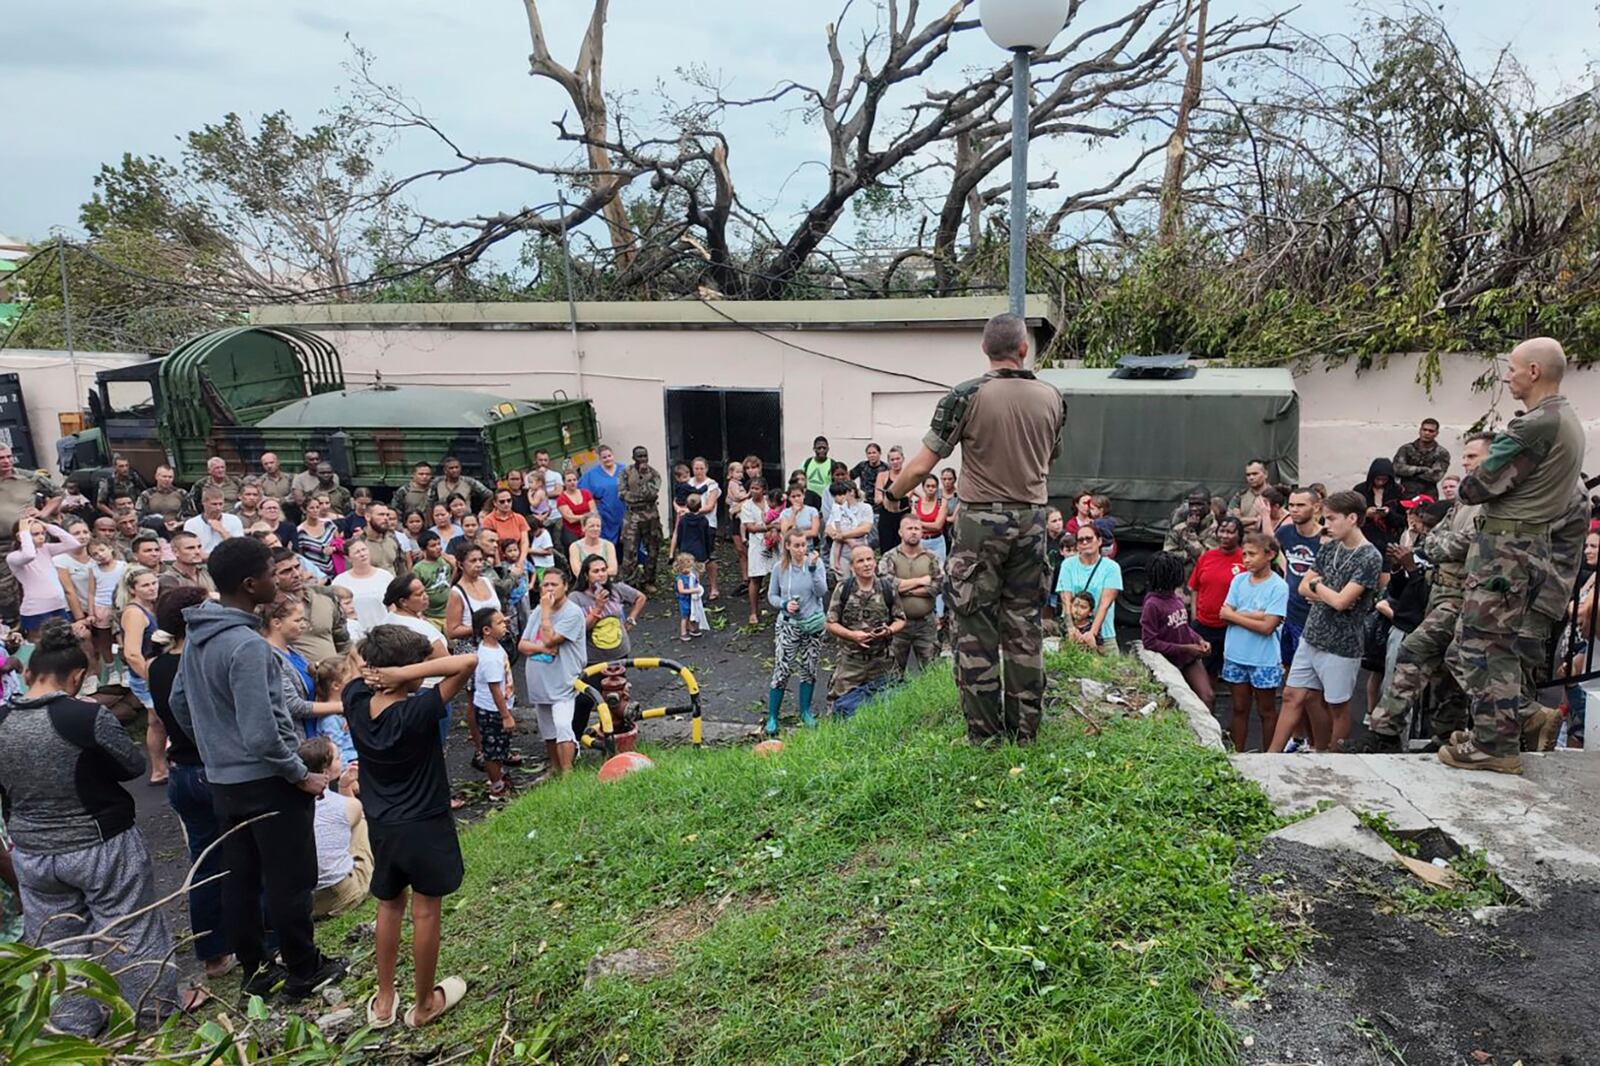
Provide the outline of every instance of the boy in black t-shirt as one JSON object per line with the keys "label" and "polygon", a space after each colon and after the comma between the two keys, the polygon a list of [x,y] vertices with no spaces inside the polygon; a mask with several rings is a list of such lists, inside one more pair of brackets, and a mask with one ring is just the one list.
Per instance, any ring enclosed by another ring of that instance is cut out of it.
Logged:
{"label": "boy in black t-shirt", "polygon": [[[478,658],[471,654],[428,660],[430,646],[426,638],[399,625],[376,625],[358,649],[365,663],[362,677],[345,687],[342,700],[352,740],[360,757],[360,795],[375,858],[370,893],[379,900],[376,939],[377,990],[367,1002],[367,1022],[373,1028],[387,1028],[398,1018],[396,967],[408,888],[412,892],[413,954],[416,1001],[404,1019],[411,1028],[429,1023],[459,1002],[466,992],[465,980],[453,976],[434,983],[440,938],[442,898],[459,888],[464,870],[450,807],[449,781],[439,738],[439,722],[447,716],[449,704],[473,675]],[[435,688],[421,689],[420,683],[430,677],[443,678]]]}

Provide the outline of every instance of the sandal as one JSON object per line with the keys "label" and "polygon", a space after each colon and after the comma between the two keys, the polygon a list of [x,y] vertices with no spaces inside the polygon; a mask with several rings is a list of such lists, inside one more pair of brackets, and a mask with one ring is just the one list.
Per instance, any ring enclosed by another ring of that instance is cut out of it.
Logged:
{"label": "sandal", "polygon": [[510,798],[511,790],[508,784],[502,781],[501,787],[497,789],[492,786],[488,789],[487,796],[488,800],[492,803],[504,803]]}
{"label": "sandal", "polygon": [[503,761],[505,766],[516,767],[521,767],[524,763],[524,757],[520,751],[512,749],[508,754],[506,759]]}
{"label": "sandal", "polygon": [[[379,992],[375,991],[368,999],[366,1005],[366,1018],[368,1028],[379,1030],[391,1027],[397,1022],[399,1013],[397,1009],[385,1019],[377,1015],[376,1004]],[[396,995],[396,1009],[398,1006],[398,995]]]}
{"label": "sandal", "polygon": [[481,751],[474,754],[470,764],[473,769],[479,772],[484,772],[486,769],[486,761]]}
{"label": "sandal", "polygon": [[196,1013],[205,1005],[215,998],[207,989],[199,985],[191,985],[180,992],[179,1008],[184,1015],[192,1015]]}
{"label": "sandal", "polygon": [[467,805],[467,799],[463,796],[452,796],[450,800],[450,807],[451,811],[458,811],[464,809]]}
{"label": "sandal", "polygon": [[[465,996],[467,989],[466,981],[459,977],[450,975],[435,985],[434,991],[444,994],[444,1005],[430,1021],[436,1020],[460,1002]],[[406,1012],[405,1023],[409,1028],[418,1028],[422,1023],[416,1021],[417,1006],[415,1005]]]}

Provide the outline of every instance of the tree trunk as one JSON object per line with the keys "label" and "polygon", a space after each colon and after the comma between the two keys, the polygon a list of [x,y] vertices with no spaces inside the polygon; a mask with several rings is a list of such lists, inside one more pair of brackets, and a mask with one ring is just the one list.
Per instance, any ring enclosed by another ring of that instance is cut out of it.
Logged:
{"label": "tree trunk", "polygon": [[[1198,106],[1202,89],[1204,56],[1209,0],[1197,0],[1197,25],[1192,53],[1187,55],[1188,69],[1175,125],[1168,144],[1166,165],[1161,192],[1159,239],[1163,247],[1173,244],[1180,236],[1182,225],[1182,195],[1185,161],[1185,146],[1191,113]],[[1180,44],[1180,52],[1185,51]]]}

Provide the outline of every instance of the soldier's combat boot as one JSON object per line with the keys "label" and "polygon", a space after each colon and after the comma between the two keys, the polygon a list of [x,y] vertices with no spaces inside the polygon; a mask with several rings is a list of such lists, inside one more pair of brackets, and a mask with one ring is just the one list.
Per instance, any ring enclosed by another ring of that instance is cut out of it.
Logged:
{"label": "soldier's combat boot", "polygon": [[1521,750],[1527,752],[1540,752],[1554,750],[1555,738],[1559,730],[1560,716],[1558,711],[1538,705],[1521,723]]}
{"label": "soldier's combat boot", "polygon": [[1360,741],[1345,748],[1346,753],[1357,754],[1404,754],[1404,747],[1400,736],[1383,733],[1370,729]]}
{"label": "soldier's combat boot", "polygon": [[764,732],[769,737],[776,737],[779,732],[779,715],[784,694],[784,690],[780,688],[771,688],[769,692],[768,709]]}
{"label": "soldier's combat boot", "polygon": [[802,725],[813,728],[817,723],[811,708],[815,686],[813,682],[802,682],[799,687],[799,714]]}
{"label": "soldier's combat boot", "polygon": [[1440,761],[1451,767],[1468,770],[1479,770],[1518,775],[1524,773],[1519,752],[1504,756],[1495,756],[1481,750],[1470,739],[1464,742],[1451,744],[1441,749],[1438,754]]}

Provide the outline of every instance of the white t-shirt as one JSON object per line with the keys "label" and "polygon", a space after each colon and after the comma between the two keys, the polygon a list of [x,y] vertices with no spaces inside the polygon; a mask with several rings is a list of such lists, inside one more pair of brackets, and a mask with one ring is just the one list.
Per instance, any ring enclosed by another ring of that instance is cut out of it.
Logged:
{"label": "white t-shirt", "polygon": [[529,560],[536,566],[543,569],[553,568],[556,564],[551,535],[548,529],[540,526],[533,529],[531,534],[528,555]]}
{"label": "white t-shirt", "polygon": [[[773,556],[769,554],[765,546],[765,533],[759,532],[748,533],[747,544],[747,563],[749,576],[753,578],[767,575],[771,573],[774,562]],[[741,506],[738,517],[741,524],[764,524],[766,507],[751,500],[746,500]]]}
{"label": "white t-shirt", "polygon": [[[204,554],[208,555],[225,539],[210,526],[203,515],[196,515],[187,520],[183,526],[184,530],[194,534],[199,538]],[[244,526],[238,516],[224,512],[219,519],[231,538],[244,536]]]}
{"label": "white t-shirt", "polygon": [[553,468],[549,468],[544,471],[542,476],[546,497],[552,499],[562,491],[564,486],[564,479],[562,474]]}
{"label": "white t-shirt", "polygon": [[89,575],[94,566],[93,562],[74,559],[69,553],[53,557],[53,562],[57,570],[65,572],[75,591],[81,608],[87,612],[89,608]]}
{"label": "white t-shirt", "polygon": [[348,809],[351,799],[329,790],[314,803],[314,829],[318,871],[315,889],[320,890],[336,885],[352,872],[353,866],[351,847],[352,830]]}
{"label": "white t-shirt", "polygon": [[[429,641],[430,649],[436,644],[443,646],[444,639],[441,631],[429,622],[423,619],[405,615],[390,610],[382,620],[381,624],[401,626],[422,636]],[[422,682],[422,688],[436,687],[442,679],[435,677],[429,677]]]}
{"label": "white t-shirt", "polygon": [[504,687],[502,693],[508,709],[512,703],[512,694],[509,690],[510,683],[509,662],[508,656],[501,645],[487,640],[480,643],[477,652],[478,663],[474,674],[473,695],[473,706],[478,709],[498,713],[499,709],[490,690],[490,684],[499,683]]}
{"label": "white t-shirt", "polygon": [[[720,487],[716,481],[709,478],[703,481],[696,482],[691,479],[690,484],[696,494],[701,497],[701,505],[703,511],[710,502],[720,495]],[[712,529],[717,529],[717,509],[713,506],[706,513],[708,524]]]}
{"label": "white t-shirt", "polygon": [[94,579],[94,605],[106,608],[114,607],[116,594],[127,571],[128,563],[115,559],[109,569],[103,569],[97,564],[91,565],[90,572]]}
{"label": "white t-shirt", "polygon": [[357,619],[367,631],[386,621],[388,610],[383,601],[385,592],[395,576],[384,568],[375,568],[372,574],[364,578],[358,577],[350,570],[335,577],[331,583],[335,587],[349,590],[352,596]]}

